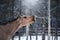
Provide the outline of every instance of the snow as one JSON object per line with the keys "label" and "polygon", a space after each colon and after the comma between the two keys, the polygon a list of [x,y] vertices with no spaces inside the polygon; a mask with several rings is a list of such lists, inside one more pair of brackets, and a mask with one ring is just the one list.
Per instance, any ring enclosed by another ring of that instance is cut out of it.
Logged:
{"label": "snow", "polygon": [[[21,36],[21,40],[26,40],[26,36]],[[19,37],[17,36],[15,36],[14,40],[19,40]],[[32,38],[31,36],[32,40],[36,40],[36,36],[32,36]],[[38,36],[38,40],[42,40],[42,36]],[[45,36],[45,40],[48,40],[48,36]],[[30,40],[30,36],[28,36],[28,40]],[[58,35],[58,40],[60,40],[60,37]],[[54,36],[53,35],[53,40],[54,40]],[[52,36],[51,39],[52,40]]]}

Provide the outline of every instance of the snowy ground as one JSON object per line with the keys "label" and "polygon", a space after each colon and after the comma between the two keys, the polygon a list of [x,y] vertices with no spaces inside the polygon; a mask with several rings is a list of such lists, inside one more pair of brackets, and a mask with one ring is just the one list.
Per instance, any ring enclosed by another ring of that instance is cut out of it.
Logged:
{"label": "snowy ground", "polygon": [[[26,36],[22,36],[21,39],[22,40],[26,40]],[[19,40],[19,37],[17,36],[15,36],[14,40]],[[36,40],[36,36],[32,36],[32,40]],[[42,36],[38,36],[38,40],[42,40]],[[48,37],[46,35],[45,40],[48,40]],[[28,40],[30,40],[30,37],[28,35]],[[60,37],[58,37],[58,40],[60,40]],[[52,36],[51,39],[52,40]],[[54,36],[53,39],[54,40]]]}

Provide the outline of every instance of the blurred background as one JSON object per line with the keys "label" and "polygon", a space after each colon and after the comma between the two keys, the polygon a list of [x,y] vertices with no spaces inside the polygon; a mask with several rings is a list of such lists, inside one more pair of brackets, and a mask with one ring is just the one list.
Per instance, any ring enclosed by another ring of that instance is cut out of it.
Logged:
{"label": "blurred background", "polygon": [[[51,31],[50,35],[51,33],[51,37],[50,40],[60,40],[60,1],[58,0],[50,0],[50,4],[49,4],[49,0],[0,0],[0,24],[4,24],[12,20],[16,19],[20,16],[22,16],[26,15],[26,16],[30,15],[35,16],[35,20],[36,19],[34,23],[30,25],[28,29],[25,27],[22,28],[16,32],[16,33],[12,38],[12,40],[48,40],[48,25],[49,25],[48,23],[49,19],[48,21],[49,14],[48,16],[49,12],[49,7],[50,9],[50,18],[51,22],[50,20],[51,25],[50,23],[51,28],[50,32]],[[49,6],[50,5],[50,8]]]}

